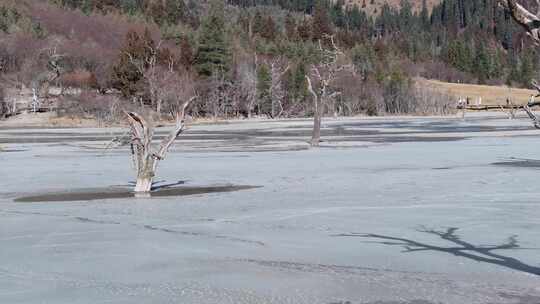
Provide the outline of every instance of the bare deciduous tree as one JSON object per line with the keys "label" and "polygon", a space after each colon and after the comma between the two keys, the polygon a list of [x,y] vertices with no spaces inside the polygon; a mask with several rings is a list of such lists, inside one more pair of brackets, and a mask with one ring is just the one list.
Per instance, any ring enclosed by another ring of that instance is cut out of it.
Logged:
{"label": "bare deciduous tree", "polygon": [[288,60],[282,57],[278,57],[271,60],[268,65],[270,68],[271,78],[271,82],[269,90],[269,93],[271,101],[271,114],[272,118],[279,118],[282,114],[284,110],[283,105],[283,100],[285,96],[285,92],[282,85],[284,76],[290,68],[290,63],[289,65]]}
{"label": "bare deciduous tree", "polygon": [[5,97],[4,90],[2,86],[0,86],[0,118],[4,118],[9,112],[9,107],[6,101],[5,102]]}
{"label": "bare deciduous tree", "polygon": [[138,59],[128,52],[125,53],[131,62],[142,76],[148,88],[151,103],[155,108],[157,113],[161,115],[162,98],[160,88],[162,88],[162,82],[167,82],[174,72],[173,70],[174,62],[171,57],[167,65],[167,69],[158,65],[158,57],[162,44],[162,40],[155,47],[149,43],[144,47],[148,48],[149,55],[142,59]]}
{"label": "bare deciduous tree", "polygon": [[257,98],[257,81],[256,68],[254,64],[244,61],[238,65],[239,76],[238,93],[245,102],[245,109],[247,113],[247,117],[251,119]]}
{"label": "bare deciduous tree", "polygon": [[213,119],[216,120],[221,116],[225,116],[226,118],[229,113],[230,107],[232,103],[232,95],[234,89],[231,81],[227,79],[226,75],[223,73],[215,72],[211,77],[207,79],[205,84],[207,93],[205,94],[204,103],[205,112],[211,114]]}
{"label": "bare deciduous tree", "polygon": [[131,145],[132,153],[137,172],[137,179],[135,189],[135,193],[147,193],[151,191],[154,178],[158,163],[165,158],[167,152],[175,140],[185,129],[185,120],[186,110],[189,105],[196,97],[192,97],[187,101],[176,111],[175,116],[176,123],[173,129],[166,138],[164,138],[158,147],[153,147],[152,142],[154,132],[153,128],[140,114],[133,112],[126,112],[131,128]]}
{"label": "bare deciduous tree", "polygon": [[[499,0],[500,4],[509,10],[513,18],[519,25],[523,27],[529,36],[533,39],[534,43],[538,46],[540,45],[540,0],[535,0],[537,7],[536,13],[531,12],[515,0]],[[540,118],[533,113],[530,107],[537,104],[534,101],[534,96],[531,97],[531,102],[523,107],[524,110],[531,119],[535,128],[540,129]],[[540,93],[540,87],[536,81],[532,81],[532,86]]]}
{"label": "bare deciduous tree", "polygon": [[60,63],[64,55],[58,53],[57,51],[59,42],[55,41],[53,46],[52,46],[41,51],[42,55],[47,57],[47,66],[45,71],[38,74],[33,78],[32,83],[32,89],[34,92],[36,100],[39,97],[41,92],[47,97],[49,93],[49,89],[50,85],[60,78],[62,72],[61,63]]}
{"label": "bare deciduous tree", "polygon": [[320,40],[319,43],[319,50],[321,54],[321,62],[312,66],[310,75],[306,75],[308,90],[313,97],[314,111],[314,123],[311,142],[311,146],[318,146],[320,142],[321,130],[321,121],[323,113],[323,106],[331,100],[342,93],[332,88],[337,78],[338,73],[345,70],[354,71],[354,66],[343,62],[344,53],[338,47],[335,43],[333,36],[327,35],[324,37],[329,40],[330,46],[325,48]]}

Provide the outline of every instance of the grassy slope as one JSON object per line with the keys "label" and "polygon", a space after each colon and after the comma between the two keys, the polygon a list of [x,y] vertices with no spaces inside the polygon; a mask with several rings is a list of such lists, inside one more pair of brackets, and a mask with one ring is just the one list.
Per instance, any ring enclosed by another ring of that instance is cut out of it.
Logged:
{"label": "grassy slope", "polygon": [[450,83],[433,80],[419,79],[417,81],[419,85],[429,87],[444,93],[455,96],[456,100],[460,97],[464,98],[469,97],[472,104],[474,104],[480,96],[482,99],[482,104],[487,105],[498,104],[506,104],[506,99],[509,98],[515,104],[526,104],[529,100],[531,95],[535,95],[538,93],[534,90],[511,88],[504,86],[498,86],[476,85],[466,84]]}

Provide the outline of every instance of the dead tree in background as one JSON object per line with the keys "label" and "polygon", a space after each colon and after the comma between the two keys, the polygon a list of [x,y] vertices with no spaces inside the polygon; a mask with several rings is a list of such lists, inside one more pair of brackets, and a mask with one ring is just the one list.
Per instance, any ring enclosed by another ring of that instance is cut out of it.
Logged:
{"label": "dead tree in background", "polygon": [[163,102],[163,95],[168,94],[162,90],[165,83],[169,82],[177,74],[174,70],[175,61],[172,56],[167,58],[165,63],[159,62],[160,51],[162,53],[162,40],[155,46],[149,43],[145,45],[149,54],[143,58],[137,58],[128,52],[125,52],[131,63],[142,77],[147,87],[151,104],[159,115],[161,115]]}
{"label": "dead tree in background", "polygon": [[5,116],[7,116],[10,110],[8,104],[7,106],[7,102],[5,100],[5,96],[3,87],[0,84],[0,119],[5,118]]}
{"label": "dead tree in background", "polygon": [[323,106],[330,100],[342,94],[333,88],[339,72],[346,70],[354,71],[354,66],[349,64],[345,64],[339,60],[344,57],[344,53],[336,46],[333,36],[327,35],[329,47],[323,46],[323,42],[319,41],[319,49],[321,56],[321,62],[312,66],[310,75],[306,75],[307,85],[308,90],[313,97],[314,111],[314,122],[311,143],[312,146],[319,146],[321,133],[321,123],[323,112]]}
{"label": "dead tree in background", "polygon": [[270,97],[271,101],[271,114],[272,118],[279,118],[282,114],[284,110],[283,104],[283,100],[285,96],[285,92],[283,88],[283,78],[285,74],[289,71],[290,65],[286,59],[281,57],[279,57],[274,59],[268,64],[270,68],[271,78],[271,82],[269,92]]}
{"label": "dead tree in background", "polygon": [[[536,45],[540,47],[540,0],[535,0],[537,7],[536,13],[531,12],[515,0],[499,0],[500,4],[509,10],[513,18],[520,26],[524,28],[527,33],[533,40]],[[540,105],[540,103],[534,102],[534,96],[532,96],[531,101],[523,107],[524,110],[531,119],[535,128],[540,129],[540,118],[533,113],[530,107],[536,105]],[[534,79],[531,84],[540,94],[540,86]],[[540,96],[539,93],[536,97]]]}
{"label": "dead tree in background", "polygon": [[39,102],[38,98],[39,98],[41,91],[45,97],[47,97],[49,93],[49,89],[50,85],[60,78],[62,72],[61,61],[65,55],[58,54],[57,49],[57,45],[50,48],[43,51],[47,57],[47,70],[43,72],[36,75],[32,82],[32,90],[35,96],[36,101],[34,102]]}
{"label": "dead tree in background", "polygon": [[152,145],[152,140],[154,133],[153,127],[140,115],[134,112],[126,112],[131,128],[131,147],[137,172],[137,179],[135,189],[135,193],[147,193],[151,191],[154,178],[158,163],[165,158],[167,152],[175,140],[185,129],[185,120],[186,110],[189,105],[196,97],[193,97],[183,104],[180,109],[175,112],[175,125],[173,129],[166,138],[165,137],[157,148]]}
{"label": "dead tree in background", "polygon": [[238,81],[237,93],[240,100],[244,101],[243,107],[247,117],[252,119],[252,115],[257,99],[257,76],[256,59],[253,59],[254,63],[249,61],[249,57],[243,54],[241,54],[245,56],[242,61],[239,61],[237,69],[238,69],[239,83]]}

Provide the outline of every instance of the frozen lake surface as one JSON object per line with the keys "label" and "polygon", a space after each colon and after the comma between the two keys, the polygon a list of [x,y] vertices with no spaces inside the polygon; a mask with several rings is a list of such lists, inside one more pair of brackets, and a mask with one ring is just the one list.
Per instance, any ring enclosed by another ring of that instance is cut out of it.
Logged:
{"label": "frozen lake surface", "polygon": [[[177,143],[167,159],[161,163],[156,181],[178,185],[186,195],[139,198],[105,194],[126,192],[134,176],[127,147],[103,150],[110,138],[126,131],[121,129],[57,129],[0,127],[0,177],[0,303],[92,303],[217,303],[432,304],[439,303],[540,304],[540,133],[524,118],[509,121],[501,114],[475,115],[464,120],[450,118],[354,119],[324,120],[323,138],[327,141],[318,149],[308,149],[310,121],[248,122],[193,126]],[[211,193],[188,192],[199,187],[217,189]],[[225,191],[229,186],[255,186]],[[53,196],[69,199],[45,202]]]}

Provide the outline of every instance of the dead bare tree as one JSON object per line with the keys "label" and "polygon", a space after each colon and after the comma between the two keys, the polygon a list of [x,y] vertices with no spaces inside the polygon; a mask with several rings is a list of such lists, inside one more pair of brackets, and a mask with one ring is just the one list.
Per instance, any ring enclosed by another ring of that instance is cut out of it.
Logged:
{"label": "dead bare tree", "polygon": [[241,114],[248,118],[251,118],[257,101],[257,69],[258,57],[256,53],[253,55],[239,49],[234,55],[235,64],[232,66],[236,69],[234,73],[238,77],[235,83],[233,93],[232,92],[237,111],[237,115]]}
{"label": "dead bare tree", "polygon": [[271,60],[268,65],[270,68],[271,78],[271,82],[269,90],[269,93],[271,101],[271,112],[272,118],[278,118],[282,115],[284,110],[283,105],[283,100],[285,96],[285,92],[282,85],[284,76],[290,68],[290,63],[289,65],[288,60],[282,57],[278,57]]}
{"label": "dead bare tree", "polygon": [[131,150],[135,167],[137,171],[137,181],[135,187],[135,193],[149,193],[152,189],[152,184],[159,161],[163,160],[174,141],[185,129],[185,123],[186,109],[198,96],[195,90],[195,85],[191,74],[186,72],[179,76],[176,72],[172,72],[175,77],[171,76],[166,79],[160,79],[156,84],[156,94],[162,101],[167,102],[168,107],[175,120],[175,124],[173,129],[166,138],[162,140],[159,146],[155,147],[151,144],[154,133],[152,125],[145,120],[143,116],[133,112],[126,112],[131,129]]}
{"label": "dead bare tree", "polygon": [[41,92],[43,92],[43,95],[47,97],[49,93],[49,89],[50,85],[60,78],[62,72],[61,61],[64,57],[64,55],[58,53],[57,48],[58,41],[54,43],[56,44],[49,48],[42,50],[42,55],[47,57],[47,66],[45,71],[36,75],[32,81],[32,90],[34,91],[35,99],[39,98]]}
{"label": "dead bare tree", "polygon": [[[509,10],[513,18],[520,26],[524,28],[527,33],[527,35],[531,37],[536,45],[540,47],[540,0],[535,0],[537,7],[536,14],[528,10],[522,5],[517,2],[517,0],[498,0],[501,5]],[[531,119],[535,128],[540,129],[540,118],[532,112],[531,107],[538,104],[534,102],[534,96],[532,96],[529,104],[522,107]],[[539,93],[536,97],[540,97],[540,86],[535,79],[531,84]]]}
{"label": "dead bare tree", "polygon": [[312,146],[319,146],[321,133],[321,123],[323,112],[323,106],[330,100],[338,96],[342,93],[334,88],[334,83],[338,77],[338,73],[346,70],[354,72],[354,65],[343,63],[344,53],[339,49],[334,40],[334,36],[328,35],[324,36],[330,44],[329,48],[319,41],[319,49],[321,56],[321,62],[312,66],[310,75],[306,75],[307,85],[308,90],[313,97],[314,111],[314,122],[311,143]]}
{"label": "dead bare tree", "polygon": [[175,113],[175,125],[173,129],[166,138],[163,139],[158,147],[153,146],[152,141],[154,133],[154,129],[142,116],[134,112],[126,112],[131,129],[131,148],[137,172],[137,177],[135,189],[135,193],[149,193],[152,189],[153,180],[159,161],[164,159],[169,149],[172,145],[177,137],[184,131],[186,126],[185,121],[186,110],[189,105],[196,97],[195,95],[185,102]]}
{"label": "dead bare tree", "polygon": [[6,101],[5,100],[5,96],[3,87],[0,84],[0,119],[3,118],[8,115],[10,109]]}
{"label": "dead bare tree", "polygon": [[232,83],[227,78],[225,74],[217,71],[212,74],[212,75],[207,81],[208,88],[207,93],[205,97],[205,108],[207,112],[212,114],[212,119],[217,120],[221,116],[227,116],[229,107],[231,102],[231,90],[233,87]]}
{"label": "dead bare tree", "polygon": [[540,120],[537,115],[534,114],[531,109],[531,106],[535,105],[537,103],[534,101],[535,95],[531,96],[531,99],[527,105],[523,106],[523,109],[527,114],[533,123],[533,124],[536,129],[540,129]]}
{"label": "dead bare tree", "polygon": [[150,97],[150,101],[153,107],[154,106],[157,113],[161,115],[161,107],[162,101],[160,98],[160,94],[159,90],[160,86],[160,81],[167,77],[167,72],[174,73],[173,69],[174,63],[171,59],[166,70],[158,66],[158,57],[162,44],[162,40],[155,46],[149,43],[145,46],[148,50],[148,55],[143,58],[135,58],[130,52],[125,52],[133,66],[137,69],[138,73],[142,76],[147,86]]}

